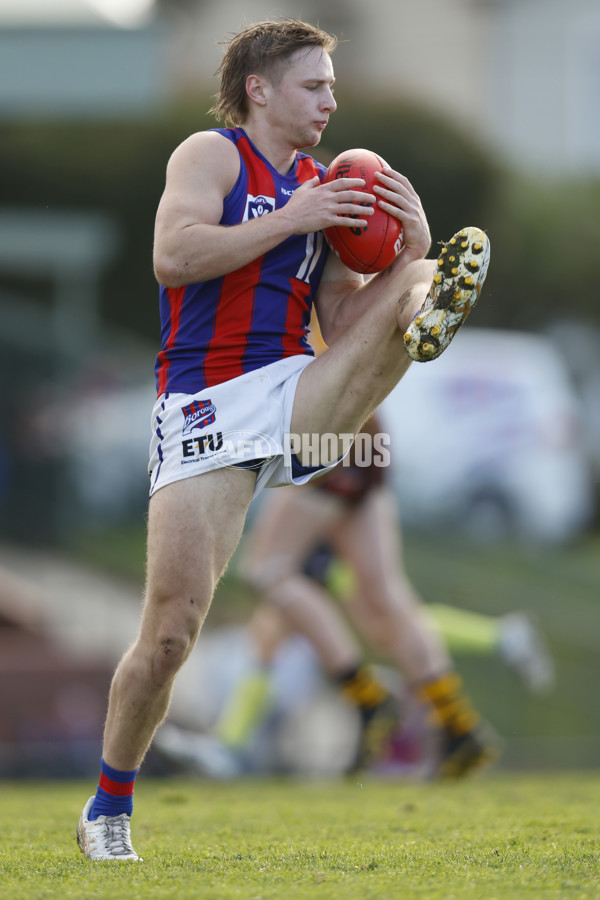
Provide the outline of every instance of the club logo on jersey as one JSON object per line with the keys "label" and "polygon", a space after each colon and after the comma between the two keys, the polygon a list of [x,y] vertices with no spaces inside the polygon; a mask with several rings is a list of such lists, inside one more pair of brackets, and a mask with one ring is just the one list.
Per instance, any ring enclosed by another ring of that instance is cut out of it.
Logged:
{"label": "club logo on jersey", "polygon": [[182,407],[182,411],[184,418],[182,434],[190,434],[194,428],[202,428],[215,422],[215,418],[216,406],[209,400],[194,401],[187,406]]}
{"label": "club logo on jersey", "polygon": [[248,193],[243,221],[245,221],[262,216],[274,211],[276,204],[275,198],[262,195],[254,196]]}

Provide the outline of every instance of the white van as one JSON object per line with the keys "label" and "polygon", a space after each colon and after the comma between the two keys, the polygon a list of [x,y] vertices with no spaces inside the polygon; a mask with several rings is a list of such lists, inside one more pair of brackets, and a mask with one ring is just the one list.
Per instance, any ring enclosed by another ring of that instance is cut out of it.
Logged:
{"label": "white van", "polygon": [[392,479],[400,499],[403,523],[420,527],[463,527],[471,535],[487,540],[509,535],[537,541],[556,542],[571,538],[591,521],[594,509],[592,477],[585,447],[582,411],[563,361],[550,339],[534,334],[466,327],[456,336],[452,347],[437,360],[424,364],[415,363],[381,408],[383,421],[391,439]]}

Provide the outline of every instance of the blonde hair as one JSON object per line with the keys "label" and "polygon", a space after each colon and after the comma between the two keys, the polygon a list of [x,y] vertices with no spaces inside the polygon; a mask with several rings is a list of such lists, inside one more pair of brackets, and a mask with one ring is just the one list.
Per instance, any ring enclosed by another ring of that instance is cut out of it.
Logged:
{"label": "blonde hair", "polygon": [[319,28],[295,19],[287,18],[277,22],[265,21],[248,26],[224,43],[226,47],[222,61],[216,73],[221,79],[220,89],[215,98],[215,102],[209,111],[217,120],[235,125],[242,124],[247,118],[249,109],[246,88],[247,77],[252,74],[264,74],[274,85],[279,82],[288,59],[297,49],[319,47],[330,55],[338,44],[338,39]]}

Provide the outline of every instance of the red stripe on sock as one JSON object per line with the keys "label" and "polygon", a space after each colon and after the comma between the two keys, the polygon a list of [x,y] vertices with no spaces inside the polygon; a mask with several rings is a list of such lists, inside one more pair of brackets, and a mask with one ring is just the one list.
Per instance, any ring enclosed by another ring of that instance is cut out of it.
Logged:
{"label": "red stripe on sock", "polygon": [[120,796],[128,796],[133,795],[135,781],[121,783],[113,780],[101,773],[99,780],[99,785],[101,789],[110,794]]}

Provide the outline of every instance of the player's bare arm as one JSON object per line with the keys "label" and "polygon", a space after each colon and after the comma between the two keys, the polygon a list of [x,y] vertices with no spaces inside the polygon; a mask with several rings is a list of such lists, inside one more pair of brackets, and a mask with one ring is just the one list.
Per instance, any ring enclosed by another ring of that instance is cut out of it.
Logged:
{"label": "player's bare arm", "polygon": [[317,178],[301,187],[284,207],[271,213],[234,226],[220,226],[224,199],[233,187],[239,173],[239,155],[232,143],[216,132],[203,132],[188,138],[174,153],[169,162],[165,190],[158,209],[155,228],[154,263],[156,279],[167,287],[172,288],[220,277],[242,267],[275,247],[289,236],[317,231],[332,224],[355,225],[357,220],[340,217],[360,215],[362,225],[367,223],[363,217],[371,214],[371,210],[364,207],[365,193],[353,189],[365,184],[359,179],[341,179],[332,185],[320,185]]}

